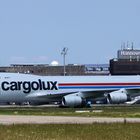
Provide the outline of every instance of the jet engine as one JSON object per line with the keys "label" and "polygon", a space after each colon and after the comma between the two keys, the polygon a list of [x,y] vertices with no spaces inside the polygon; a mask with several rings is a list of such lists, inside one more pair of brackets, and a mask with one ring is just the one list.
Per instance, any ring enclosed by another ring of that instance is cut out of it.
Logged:
{"label": "jet engine", "polygon": [[83,105],[84,101],[81,97],[75,94],[72,94],[64,96],[62,100],[62,104],[63,106],[72,107],[78,107]]}
{"label": "jet engine", "polygon": [[112,104],[116,104],[123,103],[129,100],[130,99],[128,95],[127,96],[127,91],[124,89],[120,89],[120,90],[112,92],[107,94],[107,98],[108,102]]}

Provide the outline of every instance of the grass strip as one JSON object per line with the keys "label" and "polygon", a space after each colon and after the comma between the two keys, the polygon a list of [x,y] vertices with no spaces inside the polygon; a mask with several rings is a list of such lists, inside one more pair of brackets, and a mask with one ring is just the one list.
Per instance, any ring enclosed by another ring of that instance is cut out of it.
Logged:
{"label": "grass strip", "polygon": [[[34,115],[51,116],[75,116],[92,117],[121,117],[126,118],[124,117],[136,118],[140,118],[140,106],[136,106],[116,107],[105,107],[101,106],[103,107],[84,108],[57,108],[37,107],[28,107],[23,108],[25,107],[5,108],[0,108],[0,114],[3,115]],[[83,110],[88,111],[90,112],[77,113],[76,111],[78,110],[82,111]],[[94,110],[96,110],[103,110],[100,112]]]}
{"label": "grass strip", "polygon": [[140,124],[132,123],[134,124],[125,123],[127,124],[90,124],[92,125],[84,124],[58,124],[38,125],[0,125],[0,139],[5,140],[47,140],[75,140],[73,139],[80,140],[139,140],[140,138]]}

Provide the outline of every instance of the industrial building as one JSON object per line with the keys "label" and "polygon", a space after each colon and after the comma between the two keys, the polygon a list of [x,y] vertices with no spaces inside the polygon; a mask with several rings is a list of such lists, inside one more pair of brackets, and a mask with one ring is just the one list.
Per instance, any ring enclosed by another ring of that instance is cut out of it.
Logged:
{"label": "industrial building", "polygon": [[[26,65],[28,64],[12,64],[12,65],[5,67],[0,67],[0,72],[7,72],[22,73],[40,75],[53,76],[57,76],[64,75],[64,66],[60,65],[54,66],[46,64],[42,64],[36,65],[32,64]],[[66,68],[66,75],[70,75],[74,76],[75,75],[108,75],[109,73],[109,65],[107,64],[102,64],[94,65],[96,64],[85,65],[69,64],[65,66]]]}
{"label": "industrial building", "polygon": [[110,74],[113,75],[139,75],[140,73],[140,50],[136,49],[133,49],[133,45],[131,48],[124,48],[120,50],[118,50],[117,54],[117,58],[111,59],[110,62]]}

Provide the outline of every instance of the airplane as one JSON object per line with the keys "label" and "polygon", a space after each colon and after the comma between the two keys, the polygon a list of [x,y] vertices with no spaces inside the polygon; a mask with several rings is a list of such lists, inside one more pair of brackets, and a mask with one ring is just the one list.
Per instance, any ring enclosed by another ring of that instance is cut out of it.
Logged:
{"label": "airplane", "polygon": [[140,96],[140,76],[40,76],[28,74],[14,73],[0,73],[0,102],[13,102],[18,103],[25,102],[29,102],[33,104],[44,104],[52,102],[61,102],[62,107],[63,106],[72,107],[77,107],[86,106],[88,102],[91,98],[95,99],[101,97],[105,97],[107,98],[107,102],[111,104],[117,104],[124,103],[130,101],[135,97]]}

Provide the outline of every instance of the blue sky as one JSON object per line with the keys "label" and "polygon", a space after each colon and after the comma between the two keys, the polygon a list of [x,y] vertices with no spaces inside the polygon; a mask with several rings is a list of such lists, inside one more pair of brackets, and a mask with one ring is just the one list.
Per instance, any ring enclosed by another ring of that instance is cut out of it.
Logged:
{"label": "blue sky", "polygon": [[7,65],[15,63],[43,63],[50,64],[52,60],[57,60],[62,65],[62,61],[61,50],[65,47],[69,48],[68,53],[66,59],[66,63],[69,64],[75,63],[78,64],[82,64],[109,63],[109,59],[116,57],[116,51],[121,48],[121,43],[129,41],[129,43],[134,42],[134,47],[140,50],[140,0],[0,0],[0,49],[1,53],[0,58],[0,65]]}

